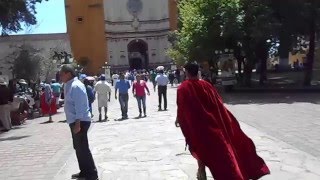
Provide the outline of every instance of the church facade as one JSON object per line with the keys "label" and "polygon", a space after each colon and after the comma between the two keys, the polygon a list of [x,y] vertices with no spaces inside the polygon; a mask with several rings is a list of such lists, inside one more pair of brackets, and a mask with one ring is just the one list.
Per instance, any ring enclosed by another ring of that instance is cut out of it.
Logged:
{"label": "church facade", "polygon": [[[90,62],[87,63],[91,71],[96,70],[107,62],[111,67],[112,70],[139,69],[148,69],[153,68],[159,65],[170,65],[171,59],[165,54],[170,46],[168,39],[169,32],[177,29],[177,24],[178,16],[176,0],[79,0],[67,0],[66,5],[67,23],[71,46],[75,59],[86,59]],[[94,51],[95,48],[102,48],[103,52]],[[82,22],[77,22],[80,16]],[[101,28],[101,23],[103,23],[103,30]],[[101,42],[102,35],[104,42]],[[103,22],[101,20],[103,17]]]}
{"label": "church facade", "polygon": [[165,54],[170,45],[168,41],[168,34],[172,28],[170,26],[170,2],[167,0],[104,0],[105,27],[107,46],[108,59],[111,66],[115,69],[145,69],[154,68],[155,66],[168,64],[172,60]]}

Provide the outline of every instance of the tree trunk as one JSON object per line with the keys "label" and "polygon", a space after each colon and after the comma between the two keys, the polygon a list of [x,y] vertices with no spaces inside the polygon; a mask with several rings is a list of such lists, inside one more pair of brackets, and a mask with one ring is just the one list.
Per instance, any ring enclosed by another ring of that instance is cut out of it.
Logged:
{"label": "tree trunk", "polygon": [[242,78],[242,68],[243,58],[241,57],[239,58],[237,58],[238,70],[238,75],[241,80]]}
{"label": "tree trunk", "polygon": [[291,46],[291,40],[292,42],[291,36],[287,31],[286,33],[285,27],[283,27],[280,33],[280,40],[279,53],[280,59],[288,59],[289,57],[289,53]]}
{"label": "tree trunk", "polygon": [[266,43],[266,40],[262,40],[261,42],[257,44],[256,54],[260,60],[260,75],[259,84],[261,85],[265,84],[264,83],[267,79],[267,60],[269,55],[268,52],[269,51],[268,46]]}
{"label": "tree trunk", "polygon": [[264,58],[260,60],[261,64],[260,62],[260,75],[259,84],[261,85],[265,84],[264,83],[267,79],[267,60],[268,59]]}
{"label": "tree trunk", "polygon": [[315,53],[315,47],[316,29],[316,13],[315,0],[312,0],[312,13],[310,21],[310,32],[309,47],[309,51],[307,57],[307,61],[305,69],[305,71],[304,86],[310,86],[311,84],[313,68]]}
{"label": "tree trunk", "polygon": [[251,87],[252,70],[253,68],[247,65],[246,67],[245,65],[244,72],[244,80],[245,86],[250,87]]}

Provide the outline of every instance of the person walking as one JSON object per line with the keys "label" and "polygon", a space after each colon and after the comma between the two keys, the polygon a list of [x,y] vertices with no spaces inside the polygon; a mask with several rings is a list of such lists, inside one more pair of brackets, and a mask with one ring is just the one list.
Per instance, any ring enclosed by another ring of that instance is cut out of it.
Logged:
{"label": "person walking", "polygon": [[169,82],[170,80],[171,87],[173,87],[175,77],[173,72],[172,71],[171,69],[168,74]]}
{"label": "person walking", "polygon": [[88,98],[89,108],[89,110],[91,114],[91,118],[93,118],[94,117],[92,109],[92,103],[94,102],[95,98],[95,93],[92,86],[91,85],[90,81],[88,79],[84,79],[83,82],[84,86],[85,85]]}
{"label": "person walking", "polygon": [[112,76],[112,86],[115,86],[115,83],[118,81],[119,77],[119,76],[115,71]]}
{"label": "person walking", "polygon": [[44,87],[42,89],[42,93],[40,97],[41,99],[40,103],[41,109],[42,116],[43,115],[48,115],[49,117],[48,123],[52,123],[53,122],[52,117],[52,115],[56,114],[57,112],[56,100],[53,93],[50,85],[48,84],[44,84]]}
{"label": "person walking", "polygon": [[69,64],[66,64],[61,67],[60,74],[60,78],[63,83],[65,83],[64,87],[65,105],[64,107],[67,121],[68,125],[69,124],[72,135],[73,142],[73,146],[75,150],[80,170],[80,172],[71,176],[74,179],[78,178],[79,179],[84,178],[87,180],[98,180],[98,175],[96,167],[90,150],[87,136],[88,130],[91,124],[91,119],[89,110],[89,106],[86,89],[83,83],[76,77],[77,75],[75,70],[73,66]]}
{"label": "person walking", "polygon": [[107,114],[108,108],[108,100],[110,103],[111,89],[110,85],[106,80],[105,75],[101,75],[98,82],[96,83],[95,88],[94,88],[98,95],[98,101],[99,119],[100,123],[102,120],[102,114],[101,116],[102,106],[104,109],[104,119],[107,120],[108,118]]}
{"label": "person walking", "polygon": [[61,86],[58,82],[57,83],[55,79],[52,79],[51,83],[51,87],[53,94],[54,95],[57,108],[58,109],[60,108],[59,103],[61,91]]}
{"label": "person walking", "polygon": [[13,97],[11,93],[10,94],[10,90],[7,86],[7,84],[4,79],[0,78],[0,121],[5,130],[2,131],[8,131],[12,128],[11,117],[10,112],[11,114],[11,105],[9,104],[10,100],[11,102],[13,101]]}
{"label": "person walking", "polygon": [[142,116],[142,111],[141,104],[143,105],[143,109],[144,117],[146,117],[146,95],[145,90],[147,90],[147,94],[150,95],[150,92],[145,81],[143,80],[142,79],[141,75],[138,74],[136,77],[136,80],[133,85],[132,92],[134,97],[136,97],[138,104],[139,112],[139,116],[137,117],[141,118]]}
{"label": "person walking", "polygon": [[175,123],[178,128],[180,126],[192,156],[198,160],[198,171],[197,175],[199,180],[206,180],[206,176],[205,167],[207,166],[210,170],[212,175],[215,180],[239,180],[258,179],[263,176],[270,173],[269,169],[262,158],[257,155],[254,143],[241,129],[237,120],[225,106],[216,89],[209,83],[203,80],[199,80],[198,75],[199,66],[195,63],[187,63],[185,67],[187,79],[178,87],[177,96],[177,118]]}
{"label": "person walking", "polygon": [[127,119],[128,117],[127,112],[128,114],[128,102],[129,98],[128,91],[130,88],[131,87],[129,81],[125,79],[125,77],[123,73],[120,73],[120,81],[119,79],[116,83],[115,90],[115,99],[117,99],[117,93],[119,90],[119,101],[121,109],[122,115],[122,120]]}
{"label": "person walking", "polygon": [[153,85],[153,87],[154,93],[156,90],[156,82],[155,77],[156,79],[157,74],[155,70],[152,70],[150,74],[150,79]]}
{"label": "person walking", "polygon": [[168,79],[167,75],[165,75],[163,70],[159,70],[159,75],[156,76],[155,80],[158,86],[158,98],[159,102],[158,109],[160,111],[162,110],[161,106],[162,102],[162,96],[164,100],[164,109],[166,112],[167,108],[167,84],[169,83],[169,79]]}

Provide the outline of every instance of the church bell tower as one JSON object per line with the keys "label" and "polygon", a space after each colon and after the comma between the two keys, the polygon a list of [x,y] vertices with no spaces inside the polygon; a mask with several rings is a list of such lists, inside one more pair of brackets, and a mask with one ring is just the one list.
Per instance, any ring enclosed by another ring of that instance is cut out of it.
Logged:
{"label": "church bell tower", "polygon": [[101,72],[101,68],[107,60],[107,46],[106,39],[105,35],[104,10],[103,0],[65,0],[65,4],[67,27],[67,32],[69,36],[71,48],[73,54],[76,61],[81,65],[85,67],[84,70],[86,74],[95,75]]}

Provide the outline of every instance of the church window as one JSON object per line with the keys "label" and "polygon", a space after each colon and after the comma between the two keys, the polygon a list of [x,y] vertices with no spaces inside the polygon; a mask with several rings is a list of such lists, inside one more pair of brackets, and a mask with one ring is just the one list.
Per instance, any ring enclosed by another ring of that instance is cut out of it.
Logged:
{"label": "church window", "polygon": [[83,21],[83,17],[79,16],[78,18],[77,16],[77,21],[78,23],[82,23]]}

